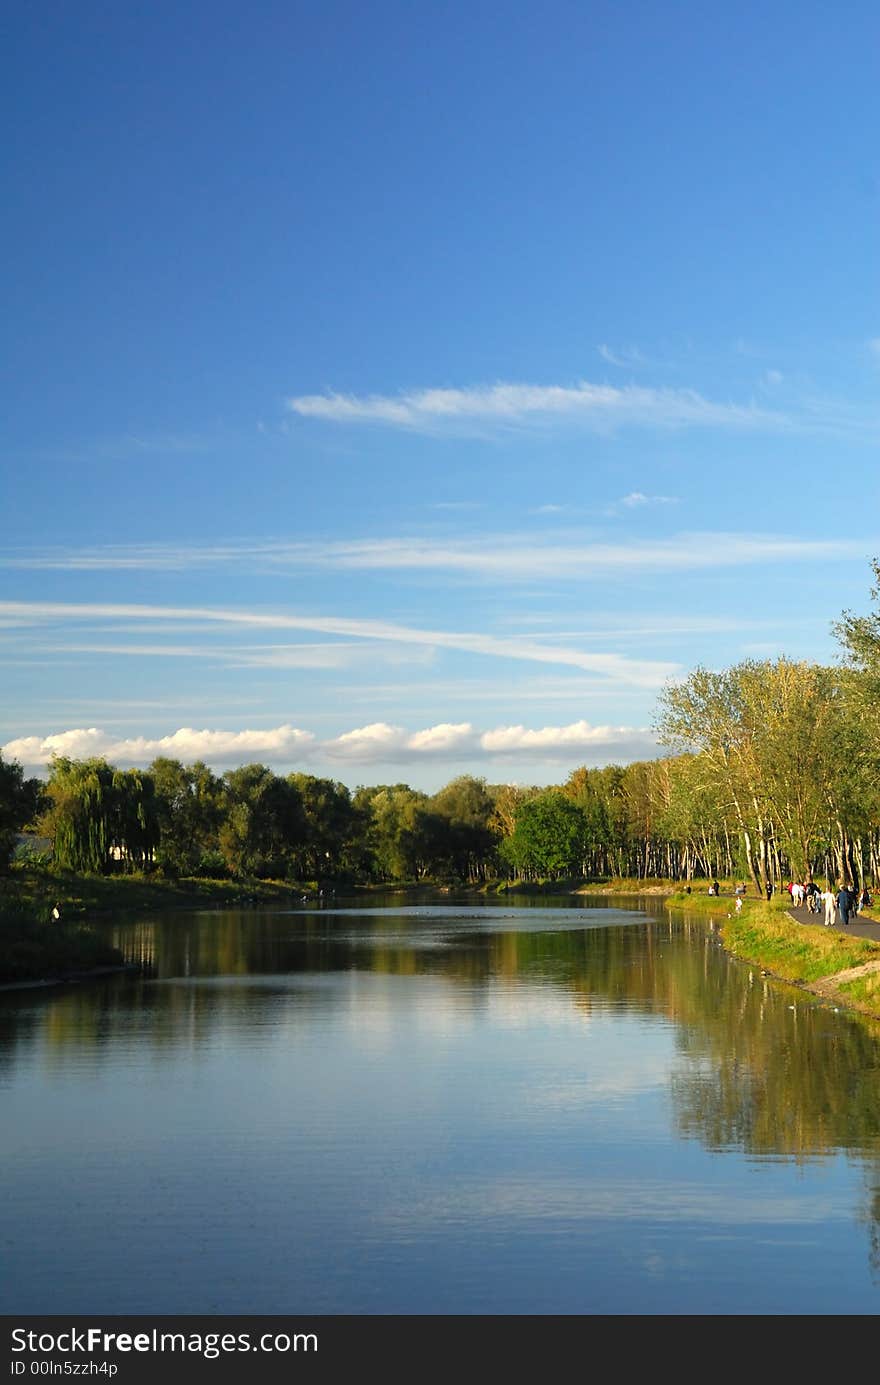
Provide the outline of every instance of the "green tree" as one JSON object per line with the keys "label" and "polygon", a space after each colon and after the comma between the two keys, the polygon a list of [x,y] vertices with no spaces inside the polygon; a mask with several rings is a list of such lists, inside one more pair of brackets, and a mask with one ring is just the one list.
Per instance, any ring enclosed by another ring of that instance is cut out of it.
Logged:
{"label": "green tree", "polygon": [[337,878],[348,873],[355,858],[355,849],[366,825],[346,786],[339,782],[302,773],[288,775],[287,783],[300,799],[302,811],[302,829],[297,851],[300,877],[316,880]]}
{"label": "green tree", "polygon": [[55,757],[50,763],[47,790],[48,806],[40,821],[41,831],[52,839],[56,864],[63,869],[89,874],[106,874],[110,867],[113,832],[112,820],[114,803],[113,770],[104,759],[75,760],[65,757]]}
{"label": "green tree", "polygon": [[294,784],[274,774],[268,767],[261,764],[249,764],[227,772],[224,776],[224,810],[218,836],[221,853],[228,869],[235,875],[266,877],[287,875],[290,867],[292,854],[302,843],[304,831],[304,818],[302,800]]}
{"label": "green tree", "polygon": [[157,862],[168,875],[184,875],[197,874],[205,869],[210,858],[219,854],[219,830],[223,816],[223,782],[201,761],[186,767],[178,760],[160,756],[148,767],[155,786],[159,839],[156,855]]}
{"label": "green tree", "polygon": [[364,862],[370,874],[377,880],[419,880],[430,871],[432,842],[437,838],[438,825],[436,817],[430,812],[428,795],[411,789],[406,783],[390,786],[362,787],[355,793],[354,802],[361,815],[365,853]]}
{"label": "green tree", "polygon": [[498,837],[492,826],[495,806],[484,779],[463,775],[453,780],[430,799],[431,826],[435,840],[432,849],[435,871],[458,880],[472,882],[485,879],[494,867]]}
{"label": "green tree", "polygon": [[523,804],[517,815],[514,831],[501,845],[502,856],[520,876],[527,879],[538,877],[558,878],[579,873],[586,842],[586,821],[580,808],[562,790],[550,789]]}
{"label": "green tree", "polygon": [[40,810],[43,797],[43,787],[38,779],[25,780],[22,767],[16,760],[5,760],[0,752],[0,869],[5,869],[12,857],[18,834],[35,819]]}

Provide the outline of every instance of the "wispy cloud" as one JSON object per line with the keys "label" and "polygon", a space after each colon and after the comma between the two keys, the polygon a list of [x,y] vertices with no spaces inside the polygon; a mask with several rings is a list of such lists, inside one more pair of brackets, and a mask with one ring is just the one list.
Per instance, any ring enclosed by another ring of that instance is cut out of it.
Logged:
{"label": "wispy cloud", "polygon": [[333,762],[403,764],[431,760],[457,762],[464,758],[590,763],[595,764],[654,757],[664,752],[647,728],[594,725],[582,720],[568,725],[529,729],[522,725],[499,726],[482,732],[468,722],[437,724],[414,732],[386,722],[373,722],[325,740],[287,723],[276,727],[235,731],[184,727],[164,736],[117,737],[96,726],[14,738],[1,747],[4,755],[30,769],[45,767],[54,756],[76,758],[103,757],[118,765],[145,765],[160,755],[190,763],[200,759],[216,766],[240,764],[257,756],[277,767],[298,763]]}
{"label": "wispy cloud", "polygon": [[719,427],[724,429],[786,431],[795,421],[781,413],[771,412],[751,402],[745,404],[711,401],[692,389],[661,389],[630,386],[619,388],[582,381],[572,385],[541,385],[510,383],[461,388],[434,388],[394,395],[357,396],[334,393],[294,396],[287,401],[289,410],[302,417],[337,423],[362,423],[433,432],[444,427],[466,424],[518,426],[528,422],[563,421],[605,432],[623,426],[675,428],[696,427]]}
{"label": "wispy cloud", "polygon": [[628,508],[674,504],[678,503],[678,498],[662,495],[649,495],[639,491],[634,491],[621,498],[619,503]]}
{"label": "wispy cloud", "polygon": [[0,615],[29,616],[34,624],[84,620],[157,619],[205,620],[244,628],[305,630],[338,636],[459,651],[483,656],[574,667],[604,677],[644,687],[657,687],[680,670],[677,664],[663,661],[630,659],[614,653],[592,653],[568,647],[544,645],[528,639],[496,637],[489,634],[422,629],[376,620],[326,616],[305,617],[285,614],[197,608],[150,607],[137,605],[35,602],[0,602]]}
{"label": "wispy cloud", "polygon": [[70,654],[101,655],[141,658],[204,659],[226,668],[260,668],[332,670],[348,669],[357,664],[382,662],[391,665],[432,663],[433,651],[430,646],[412,648],[372,641],[362,643],[330,642],[243,646],[110,643],[105,643],[55,642],[50,645],[31,644],[28,650],[33,653],[46,652],[53,656]]}
{"label": "wispy cloud", "polygon": [[[681,571],[803,561],[826,558],[864,560],[877,550],[877,537],[849,538],[839,541],[787,535],[730,531],[680,531],[661,538],[599,542],[569,529],[550,538],[529,533],[483,533],[460,539],[433,538],[423,535],[316,542],[267,541],[169,548],[164,545],[25,553],[11,549],[0,555],[0,567],[20,569],[73,571],[190,570],[213,567],[285,571],[320,569],[394,571],[405,569],[450,572],[508,580],[544,578],[579,579],[626,571]],[[628,509],[674,505],[678,498],[632,491],[617,504]],[[15,624],[21,617],[15,603],[0,603],[0,624]],[[201,619],[213,618],[199,611]],[[145,608],[131,607],[133,614]]]}
{"label": "wispy cloud", "polygon": [[597,347],[598,354],[608,363],[618,368],[628,368],[646,364],[645,358],[637,348],[632,346],[614,349],[603,343]]}

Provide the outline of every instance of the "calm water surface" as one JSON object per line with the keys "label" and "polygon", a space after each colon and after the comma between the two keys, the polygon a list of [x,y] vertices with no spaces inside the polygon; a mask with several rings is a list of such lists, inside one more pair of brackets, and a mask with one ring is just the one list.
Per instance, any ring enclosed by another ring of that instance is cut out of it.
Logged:
{"label": "calm water surface", "polygon": [[563,899],[534,905],[455,904],[191,913],[124,921],[107,929],[149,972],[81,986],[0,994],[0,1165],[5,1193],[0,1255],[0,1311],[7,1313],[468,1313],[481,1314],[876,1313],[880,1307],[880,1039],[876,1031],[726,958],[708,924],[668,918],[660,906]]}

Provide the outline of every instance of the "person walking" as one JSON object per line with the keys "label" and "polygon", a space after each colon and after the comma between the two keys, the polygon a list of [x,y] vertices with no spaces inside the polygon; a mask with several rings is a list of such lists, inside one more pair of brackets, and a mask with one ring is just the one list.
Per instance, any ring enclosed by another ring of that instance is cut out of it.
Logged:
{"label": "person walking", "polygon": [[829,884],[821,895],[821,900],[824,905],[825,917],[825,926],[834,927],[836,911],[836,898]]}
{"label": "person walking", "polygon": [[850,914],[852,910],[853,898],[852,893],[846,882],[842,882],[837,895],[837,903],[839,918],[842,926],[847,926],[849,922]]}

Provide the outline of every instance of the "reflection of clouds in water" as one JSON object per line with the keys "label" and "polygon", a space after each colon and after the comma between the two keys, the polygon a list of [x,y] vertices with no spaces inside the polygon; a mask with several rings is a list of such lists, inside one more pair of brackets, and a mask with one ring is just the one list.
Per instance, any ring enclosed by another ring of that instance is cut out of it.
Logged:
{"label": "reflection of clouds in water", "polygon": [[765,1199],[751,1193],[740,1195],[728,1186],[722,1200],[714,1188],[695,1183],[646,1182],[644,1178],[612,1180],[590,1175],[582,1181],[542,1180],[533,1172],[528,1178],[463,1182],[420,1198],[415,1189],[400,1213],[390,1207],[376,1217],[392,1236],[396,1226],[403,1236],[411,1236],[416,1222],[420,1233],[432,1226],[496,1222],[504,1226],[558,1220],[582,1228],[584,1223],[610,1220],[623,1222],[676,1223],[683,1221],[714,1227],[730,1226],[739,1231],[750,1222],[765,1228],[850,1221],[851,1211],[845,1192],[838,1203],[831,1195],[817,1195],[815,1188],[801,1196],[782,1193],[776,1182],[768,1187]]}
{"label": "reflection of clouds in water", "polygon": [[447,979],[404,976],[373,976],[363,973],[352,973],[346,1006],[348,1027],[356,1034],[360,1046],[379,1052],[422,1035],[452,1041],[462,1038],[474,1029],[478,990]]}
{"label": "reflection of clouds in water", "polygon": [[537,1023],[553,1028],[566,1027],[581,1030],[592,1024],[593,1016],[576,1005],[576,997],[569,991],[562,987],[524,985],[520,983],[495,983],[488,987],[488,1014],[492,1022],[502,1028],[511,1029],[533,1028]]}
{"label": "reflection of clouds in water", "polygon": [[463,982],[454,978],[374,975],[352,972],[343,999],[349,1028],[357,1034],[360,1046],[372,1046],[379,1050],[421,1035],[454,1043],[470,1035],[479,1027],[510,1031],[524,1031],[540,1026],[581,1032],[592,1024],[592,1016],[576,1006],[575,998],[562,987],[525,985],[515,982]]}
{"label": "reflection of clouds in water", "polygon": [[530,1098],[533,1114],[539,1116],[548,1111],[575,1111],[589,1104],[606,1104],[610,1101],[628,1099],[668,1088],[669,1077],[668,1054],[664,1049],[652,1058],[643,1057],[638,1070],[603,1071],[596,1074],[587,1074],[582,1078],[544,1086],[534,1092]]}

